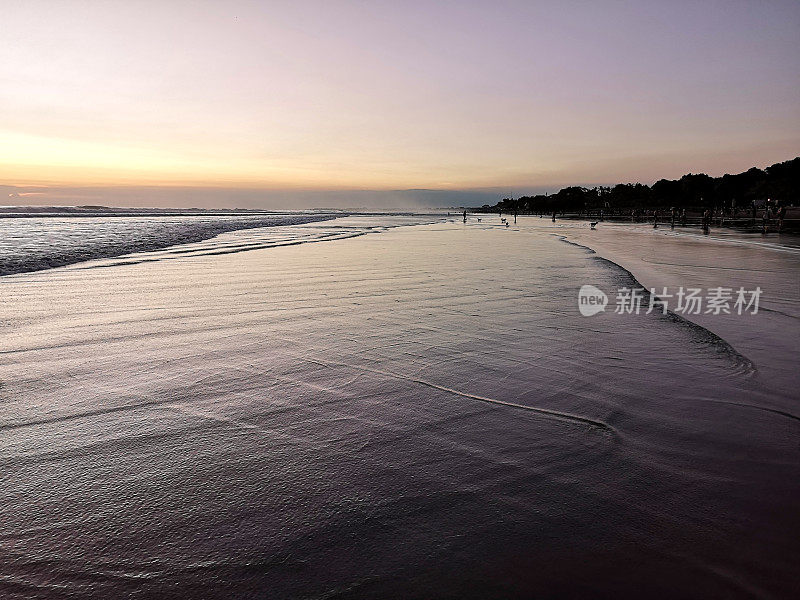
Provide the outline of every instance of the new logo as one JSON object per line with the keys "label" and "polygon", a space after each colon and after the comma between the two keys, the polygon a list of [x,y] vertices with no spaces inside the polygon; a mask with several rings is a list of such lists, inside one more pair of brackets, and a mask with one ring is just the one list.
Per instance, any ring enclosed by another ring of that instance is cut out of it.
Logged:
{"label": "new logo", "polygon": [[584,316],[591,316],[603,311],[608,303],[608,297],[602,290],[592,285],[582,285],[579,291],[578,298],[578,306],[580,313]]}

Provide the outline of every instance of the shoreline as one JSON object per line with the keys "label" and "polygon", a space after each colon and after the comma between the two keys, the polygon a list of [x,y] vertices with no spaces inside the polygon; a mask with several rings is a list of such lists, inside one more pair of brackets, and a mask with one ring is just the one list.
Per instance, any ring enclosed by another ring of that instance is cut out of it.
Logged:
{"label": "shoreline", "polygon": [[[353,585],[365,570],[375,575],[362,596],[425,596],[433,579],[448,596],[580,595],[587,585],[601,586],[618,599],[660,594],[746,597],[753,586],[777,596],[793,584],[798,542],[786,533],[797,523],[797,418],[789,408],[794,396],[765,391],[716,338],[665,316],[579,315],[576,294],[582,281],[605,288],[632,283],[621,269],[553,236],[588,234],[565,227],[499,227],[497,221],[466,225],[453,221],[402,228],[377,218],[369,231],[385,233],[340,239],[340,244],[301,243],[258,252],[242,234],[221,235],[215,245],[239,244],[254,252],[192,254],[151,253],[152,261],[111,268],[71,268],[9,277],[1,351],[7,359],[0,371],[1,458],[9,471],[0,512],[18,541],[6,587],[23,582],[44,596],[52,585],[79,595],[88,583],[95,595],[157,597],[167,588],[216,599],[265,588],[278,597],[314,597]],[[46,525],[57,519],[64,536],[98,543],[59,545]],[[637,236],[623,246],[633,257],[647,242],[661,237]],[[619,576],[616,566],[639,560],[638,577]],[[349,218],[334,224],[367,230],[364,220]],[[696,241],[680,239],[667,244],[683,253]],[[735,586],[718,576],[719,567],[738,574]],[[321,228],[312,226],[284,228],[295,237]],[[106,565],[120,563],[131,577],[122,579]],[[54,566],[46,575],[38,567],[44,559]],[[200,578],[194,565],[210,565]]]}
{"label": "shoreline", "polygon": [[[754,289],[763,288],[758,314],[683,314],[679,316],[719,337],[754,364],[768,381],[772,373],[791,370],[795,347],[793,340],[780,333],[800,321],[800,309],[796,301],[800,286],[800,249],[789,245],[763,244],[753,240],[719,238],[666,231],[616,228],[612,231],[573,229],[558,233],[566,242],[579,245],[627,272],[648,293],[666,290],[670,296],[679,288],[697,288],[706,289],[719,287]],[[747,264],[776,264],[771,270],[765,270],[751,267]],[[669,260],[689,254],[692,261],[674,263]],[[785,387],[780,391],[790,397],[797,394],[794,387]],[[703,252],[712,244],[717,247],[711,252]]]}
{"label": "shoreline", "polygon": [[[24,220],[37,219],[38,223],[30,224],[11,215],[0,215],[0,219],[8,218],[8,237],[13,243],[4,244],[0,239],[0,277],[48,270],[97,260],[117,258],[127,265],[129,256],[148,262],[156,253],[193,254],[201,250],[200,246],[213,246],[219,236],[237,233],[243,238],[250,238],[246,244],[242,239],[232,245],[242,248],[271,247],[295,242],[291,234],[286,235],[285,227],[304,226],[325,228],[324,223],[353,219],[350,225],[332,226],[343,230],[361,230],[360,222],[378,216],[401,225],[412,218],[424,223],[431,219],[444,219],[442,214],[421,212],[386,212],[382,213],[290,211],[258,213],[222,213],[94,214],[26,214],[19,217]],[[82,228],[93,232],[79,240],[72,230]],[[332,233],[321,234],[318,241],[337,238]],[[373,230],[373,226],[364,226],[363,231]]]}
{"label": "shoreline", "polygon": [[[63,228],[59,234],[50,222],[31,233],[30,228],[17,230],[16,235],[28,247],[5,249],[0,243],[0,277],[47,270],[100,259],[117,258],[143,253],[147,254],[212,240],[223,234],[251,229],[270,228],[321,222],[336,219],[339,215],[300,213],[245,214],[166,213],[162,214],[105,214],[85,215],[75,214],[23,215],[19,228],[26,228],[28,219],[70,219],[69,228]],[[96,235],[80,240],[80,244],[69,243],[74,239],[71,229],[79,224],[93,230]],[[140,229],[119,227],[122,219],[136,219]],[[162,229],[156,232],[154,226],[159,218],[163,218]],[[61,246],[53,246],[53,238],[62,235]],[[17,221],[17,217],[2,215],[11,220],[8,227]],[[106,233],[98,226],[106,226]],[[43,245],[49,249],[42,251]]]}

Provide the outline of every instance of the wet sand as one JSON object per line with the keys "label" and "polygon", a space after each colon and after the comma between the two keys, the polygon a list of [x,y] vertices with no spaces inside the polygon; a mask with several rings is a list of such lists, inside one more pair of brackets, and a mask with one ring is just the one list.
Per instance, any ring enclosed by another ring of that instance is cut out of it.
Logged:
{"label": "wet sand", "polygon": [[775,386],[794,401],[797,397],[798,323],[800,319],[800,238],[793,236],[739,234],[733,231],[714,231],[706,237],[697,231],[665,227],[613,225],[602,223],[592,232],[585,223],[566,227],[567,239],[593,249],[599,256],[623,266],[646,288],[661,294],[664,289],[673,294],[680,288],[698,288],[704,290],[721,286],[735,290],[742,288],[748,290],[762,289],[759,305],[760,315],[729,313],[714,314],[703,311],[685,317],[720,336],[757,364],[766,385]]}
{"label": "wet sand", "polygon": [[[618,260],[646,285],[689,285],[667,264],[644,268],[650,237],[620,249],[611,235],[525,221],[506,230],[485,219],[482,224],[451,222],[387,230],[319,243],[300,243],[226,253],[151,253],[152,261],[109,259],[0,279],[3,289],[0,379],[0,592],[8,598],[228,598],[530,598],[794,597],[798,590],[800,466],[796,374],[747,337],[656,315],[578,314],[577,289],[585,282],[607,289],[636,283],[626,271],[562,240],[560,234]],[[754,266],[780,275],[759,274],[766,294],[764,307],[795,316],[798,296],[780,282],[796,260],[747,248]],[[659,262],[693,264],[698,252],[683,240],[658,238]],[[797,320],[763,311],[743,331],[781,328],[787,339],[797,339]],[[681,266],[698,284],[718,281]],[[236,234],[224,234],[215,244],[237,246]]]}

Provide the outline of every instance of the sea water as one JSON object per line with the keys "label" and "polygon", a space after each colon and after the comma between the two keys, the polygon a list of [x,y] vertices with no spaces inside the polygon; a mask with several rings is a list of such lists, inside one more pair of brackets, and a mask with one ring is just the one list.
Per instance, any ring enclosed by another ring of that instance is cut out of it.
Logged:
{"label": "sea water", "polygon": [[331,214],[306,212],[280,213],[204,214],[197,211],[182,213],[178,211],[154,209],[129,213],[98,208],[94,210],[83,210],[72,214],[55,210],[47,216],[40,216],[41,211],[0,212],[0,275],[32,271],[56,267],[92,259],[158,249],[179,244],[202,241],[228,231],[305,223],[332,218]]}

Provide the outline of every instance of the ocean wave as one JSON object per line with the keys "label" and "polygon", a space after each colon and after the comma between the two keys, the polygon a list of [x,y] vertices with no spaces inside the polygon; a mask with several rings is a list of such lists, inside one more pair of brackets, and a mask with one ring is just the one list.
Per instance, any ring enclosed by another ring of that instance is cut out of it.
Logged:
{"label": "ocean wave", "polygon": [[[754,362],[742,354],[726,340],[715,333],[687,318],[668,309],[665,315],[653,314],[657,318],[664,318],[679,326],[688,330],[697,342],[715,350],[718,354],[730,361],[734,372],[747,376],[751,376],[758,372]],[[641,290],[642,301],[645,306],[649,304],[651,295],[648,289],[637,280],[633,273],[621,265],[597,254],[593,249],[569,240],[564,236],[557,236],[561,241],[584,250],[591,255],[591,258],[604,264],[618,273],[625,287]]]}
{"label": "ocean wave", "polygon": [[176,214],[168,211],[164,214],[150,213],[144,215],[110,215],[103,213],[90,216],[54,216],[5,219],[2,225],[5,234],[0,239],[0,276],[49,269],[100,258],[111,258],[135,253],[155,251],[182,244],[201,242],[231,231],[304,224],[332,219],[340,215],[331,213],[209,214]]}

